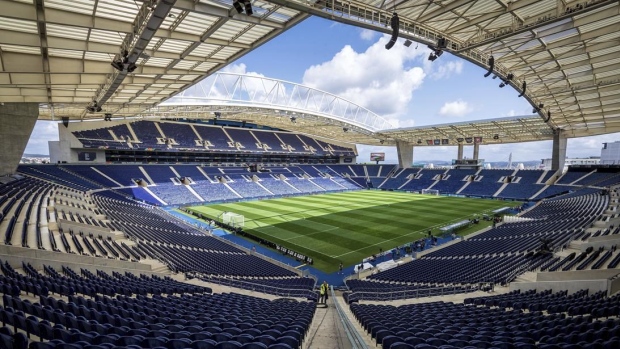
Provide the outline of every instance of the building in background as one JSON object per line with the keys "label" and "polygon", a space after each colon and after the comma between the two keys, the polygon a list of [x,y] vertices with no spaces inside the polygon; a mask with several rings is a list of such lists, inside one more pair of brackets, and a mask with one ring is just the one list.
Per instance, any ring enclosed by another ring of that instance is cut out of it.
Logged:
{"label": "building in background", "polygon": [[616,142],[603,143],[603,148],[601,149],[600,164],[608,165],[611,164],[620,164],[620,141],[614,141]]}
{"label": "building in background", "polygon": [[[565,161],[563,173],[568,169],[568,166],[575,165],[597,165],[601,163],[601,157],[595,156],[584,158],[566,158]],[[543,159],[539,167],[540,169],[549,170],[551,169],[552,158],[546,158],[548,159]]]}

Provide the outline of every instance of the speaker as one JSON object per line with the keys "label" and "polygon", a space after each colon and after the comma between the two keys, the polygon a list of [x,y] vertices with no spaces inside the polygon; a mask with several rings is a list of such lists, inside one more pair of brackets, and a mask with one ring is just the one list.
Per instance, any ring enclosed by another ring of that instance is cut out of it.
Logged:
{"label": "speaker", "polygon": [[62,117],[62,122],[65,127],[68,127],[69,121],[69,117]]}
{"label": "speaker", "polygon": [[395,44],[398,37],[399,31],[399,18],[397,14],[398,13],[394,13],[390,21],[390,25],[392,29],[392,35],[389,42],[384,47],[388,50],[390,50],[394,45]]}
{"label": "speaker", "polygon": [[522,84],[522,89],[521,93],[517,96],[519,97],[521,97],[526,93],[526,89],[527,85],[525,79]]}
{"label": "speaker", "polygon": [[487,73],[484,74],[484,76],[485,78],[491,75],[494,69],[494,57],[491,55],[488,60],[488,63],[489,67]]}

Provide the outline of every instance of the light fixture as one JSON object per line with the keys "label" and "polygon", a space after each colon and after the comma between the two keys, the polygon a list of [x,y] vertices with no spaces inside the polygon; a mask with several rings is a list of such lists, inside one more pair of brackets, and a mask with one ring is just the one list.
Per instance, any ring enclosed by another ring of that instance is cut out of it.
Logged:
{"label": "light fixture", "polygon": [[497,134],[496,133],[493,137],[494,140],[498,140],[499,139],[499,135]]}
{"label": "light fixture", "polygon": [[343,128],[343,132],[347,132],[350,130],[348,128],[344,127]]}
{"label": "light fixture", "polygon": [[115,60],[111,63],[111,67],[112,66],[119,71],[123,71],[124,70],[124,66],[121,60]]}
{"label": "light fixture", "polygon": [[234,2],[233,0],[233,5],[236,10],[239,14],[243,13],[243,7],[240,2],[241,1],[236,0]]}
{"label": "light fixture", "polygon": [[511,81],[514,77],[515,76],[511,73],[510,73],[508,74],[507,74],[506,78],[502,80],[502,84],[501,82],[499,86],[501,88],[505,87],[508,83],[508,81]]}
{"label": "light fixture", "polygon": [[110,113],[105,113],[104,116],[104,121],[112,121],[112,114]]}
{"label": "light fixture", "polygon": [[219,119],[221,116],[221,112],[216,112],[218,111],[214,112],[214,115],[216,119]]}
{"label": "light fixture", "polygon": [[245,11],[247,15],[251,16],[253,13],[251,1],[247,0],[244,2],[245,7]]}
{"label": "light fixture", "polygon": [[437,42],[437,47],[440,49],[446,48],[447,46],[447,40],[445,38],[441,37],[440,37]]}
{"label": "light fixture", "polygon": [[535,105],[532,111],[532,113],[538,113],[544,106],[544,104],[542,103],[540,103],[537,108]]}
{"label": "light fixture", "polygon": [[381,139],[380,142],[380,144],[384,144],[385,140]]}
{"label": "light fixture", "polygon": [[436,60],[438,58],[443,54],[443,50],[442,52],[441,48],[434,47],[433,45],[427,45],[428,48],[432,50],[432,51],[429,55],[428,60],[432,62]]}
{"label": "light fixture", "polygon": [[298,119],[294,116],[292,116],[291,115],[290,120],[292,123],[296,123],[296,119]]}

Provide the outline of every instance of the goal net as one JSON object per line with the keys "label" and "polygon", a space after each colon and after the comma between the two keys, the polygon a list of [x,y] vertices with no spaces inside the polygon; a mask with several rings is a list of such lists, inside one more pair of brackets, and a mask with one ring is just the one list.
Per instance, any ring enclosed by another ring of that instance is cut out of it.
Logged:
{"label": "goal net", "polygon": [[430,195],[439,195],[439,191],[435,189],[422,189],[421,192],[421,194]]}
{"label": "goal net", "polygon": [[244,216],[233,212],[224,212],[222,215],[222,222],[231,226],[243,228],[244,226]]}

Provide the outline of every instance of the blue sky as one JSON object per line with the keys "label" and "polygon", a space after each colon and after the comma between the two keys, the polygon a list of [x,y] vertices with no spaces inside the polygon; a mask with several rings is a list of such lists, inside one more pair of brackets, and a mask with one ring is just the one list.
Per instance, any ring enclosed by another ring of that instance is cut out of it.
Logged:
{"label": "blue sky", "polygon": [[[386,35],[318,18],[311,17],[225,68],[230,71],[252,73],[303,84],[333,93],[356,102],[389,119],[397,126],[418,126],[520,115],[530,115],[532,108],[524,99],[516,97],[519,93],[511,88],[500,89],[498,80],[483,77],[485,70],[449,54],[445,54],[432,63],[427,60],[429,51],[422,45],[413,44],[408,49],[400,41],[389,52],[383,48],[388,39]],[[490,161],[507,160],[509,153],[513,152],[513,162],[545,159],[551,156],[551,141],[491,146],[480,146],[480,157]],[[598,156],[603,142],[611,142],[620,139],[618,134],[568,140],[567,157]],[[48,154],[47,141],[58,139],[57,123],[38,121],[25,152]],[[414,150],[414,160],[449,160],[456,157],[456,147],[422,147]],[[385,151],[389,164],[397,161],[394,147],[372,147],[360,145],[358,149],[360,153],[359,163],[368,161],[370,151]],[[472,149],[465,148],[465,156],[471,156]]]}

